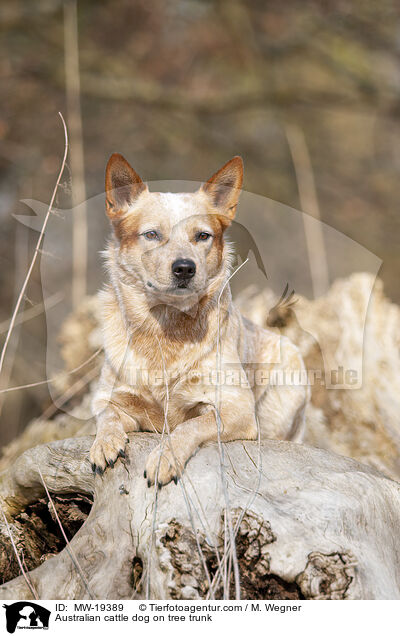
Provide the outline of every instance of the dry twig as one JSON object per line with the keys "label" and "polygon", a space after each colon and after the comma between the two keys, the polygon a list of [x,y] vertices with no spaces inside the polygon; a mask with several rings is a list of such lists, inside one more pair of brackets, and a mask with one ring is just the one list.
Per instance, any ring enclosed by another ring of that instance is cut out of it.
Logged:
{"label": "dry twig", "polygon": [[64,170],[68,151],[68,135],[66,125],[63,117],[61,113],[59,113],[63,125],[65,142],[64,154],[57,180],[52,195],[51,199],[42,227],[35,249],[34,254],[16,303],[10,322],[0,357],[0,376],[3,369],[4,361],[7,350],[13,329],[15,325],[20,307],[34,267],[39,253],[46,228],[52,209],[57,190]]}

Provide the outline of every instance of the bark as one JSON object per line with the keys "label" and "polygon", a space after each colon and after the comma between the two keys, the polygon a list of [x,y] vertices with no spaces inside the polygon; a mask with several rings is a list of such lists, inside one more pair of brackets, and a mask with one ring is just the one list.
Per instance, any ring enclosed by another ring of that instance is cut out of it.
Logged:
{"label": "bark", "polygon": [[[235,596],[235,560],[230,549],[230,525],[236,533],[235,545],[242,598],[379,599],[400,599],[400,496],[399,485],[374,469],[328,451],[287,442],[236,442],[224,445],[223,472],[217,445],[212,444],[200,449],[188,463],[183,479],[177,486],[173,482],[159,491],[147,487],[143,474],[146,457],[158,440],[153,434],[132,434],[125,461],[120,460],[102,476],[93,476],[87,458],[93,437],[81,437],[52,442],[26,451],[0,477],[1,504],[19,551],[32,552],[32,563],[44,556],[46,560],[29,572],[30,580],[40,599],[97,597],[102,599],[157,598],[218,598]],[[46,496],[39,469],[64,522],[84,515],[82,501],[95,500],[86,520],[65,548],[53,555],[55,545],[40,546],[33,528],[25,520]],[[17,577],[0,586],[0,599],[32,599],[32,594],[23,576]],[[4,518],[0,513],[0,535],[2,571],[13,554]]]}

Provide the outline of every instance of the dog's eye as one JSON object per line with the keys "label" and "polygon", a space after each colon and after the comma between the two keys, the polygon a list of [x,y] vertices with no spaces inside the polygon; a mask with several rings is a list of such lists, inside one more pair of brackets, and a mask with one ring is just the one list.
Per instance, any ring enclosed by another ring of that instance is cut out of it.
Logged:
{"label": "dog's eye", "polygon": [[202,232],[198,232],[196,235],[196,241],[204,241],[208,240],[211,236],[211,234],[207,232],[203,231]]}
{"label": "dog's eye", "polygon": [[148,240],[155,240],[159,238],[159,235],[157,231],[153,230],[149,230],[149,231],[143,233],[143,236]]}

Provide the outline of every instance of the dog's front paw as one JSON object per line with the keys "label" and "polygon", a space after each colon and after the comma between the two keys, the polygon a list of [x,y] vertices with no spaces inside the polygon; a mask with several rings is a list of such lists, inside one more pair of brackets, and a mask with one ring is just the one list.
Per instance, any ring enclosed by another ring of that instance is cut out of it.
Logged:
{"label": "dog's front paw", "polygon": [[101,475],[109,464],[112,469],[119,456],[125,458],[125,445],[129,442],[128,437],[121,426],[110,426],[99,431],[91,448],[89,456],[93,472],[96,472]]}
{"label": "dog's front paw", "polygon": [[147,483],[149,487],[157,482],[159,488],[173,480],[176,484],[178,479],[182,474],[184,462],[182,462],[176,454],[172,452],[170,448],[166,447],[165,446],[161,454],[161,446],[157,446],[149,455],[144,473],[144,477],[147,478]]}

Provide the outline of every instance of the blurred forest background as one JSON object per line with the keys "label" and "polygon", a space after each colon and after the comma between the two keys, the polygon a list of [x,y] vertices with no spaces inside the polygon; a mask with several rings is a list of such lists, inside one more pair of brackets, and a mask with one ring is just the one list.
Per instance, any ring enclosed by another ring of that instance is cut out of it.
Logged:
{"label": "blurred forest background", "polygon": [[[243,155],[245,166],[245,189],[300,209],[299,191],[288,136],[291,126],[301,131],[309,153],[322,220],[357,241],[384,261],[380,272],[388,297],[400,302],[399,198],[400,150],[400,4],[394,0],[263,1],[259,0],[116,0],[65,2],[58,0],[14,0],[0,5],[2,99],[0,103],[0,330],[4,336],[22,282],[38,235],[13,219],[12,213],[27,214],[21,198],[49,202],[63,155],[64,141],[58,110],[64,114],[70,131],[70,154],[56,201],[57,207],[72,207],[73,196],[78,203],[103,191],[105,162],[112,151],[122,152],[145,180],[176,179],[203,180],[235,154]],[[38,262],[21,308],[32,316],[16,329],[3,372],[2,388],[45,379],[46,324],[39,307],[42,300]],[[45,385],[1,396],[0,444],[11,440],[28,421],[48,407],[51,401]],[[107,225],[102,214],[99,224]],[[79,51],[79,76],[76,71]]]}

